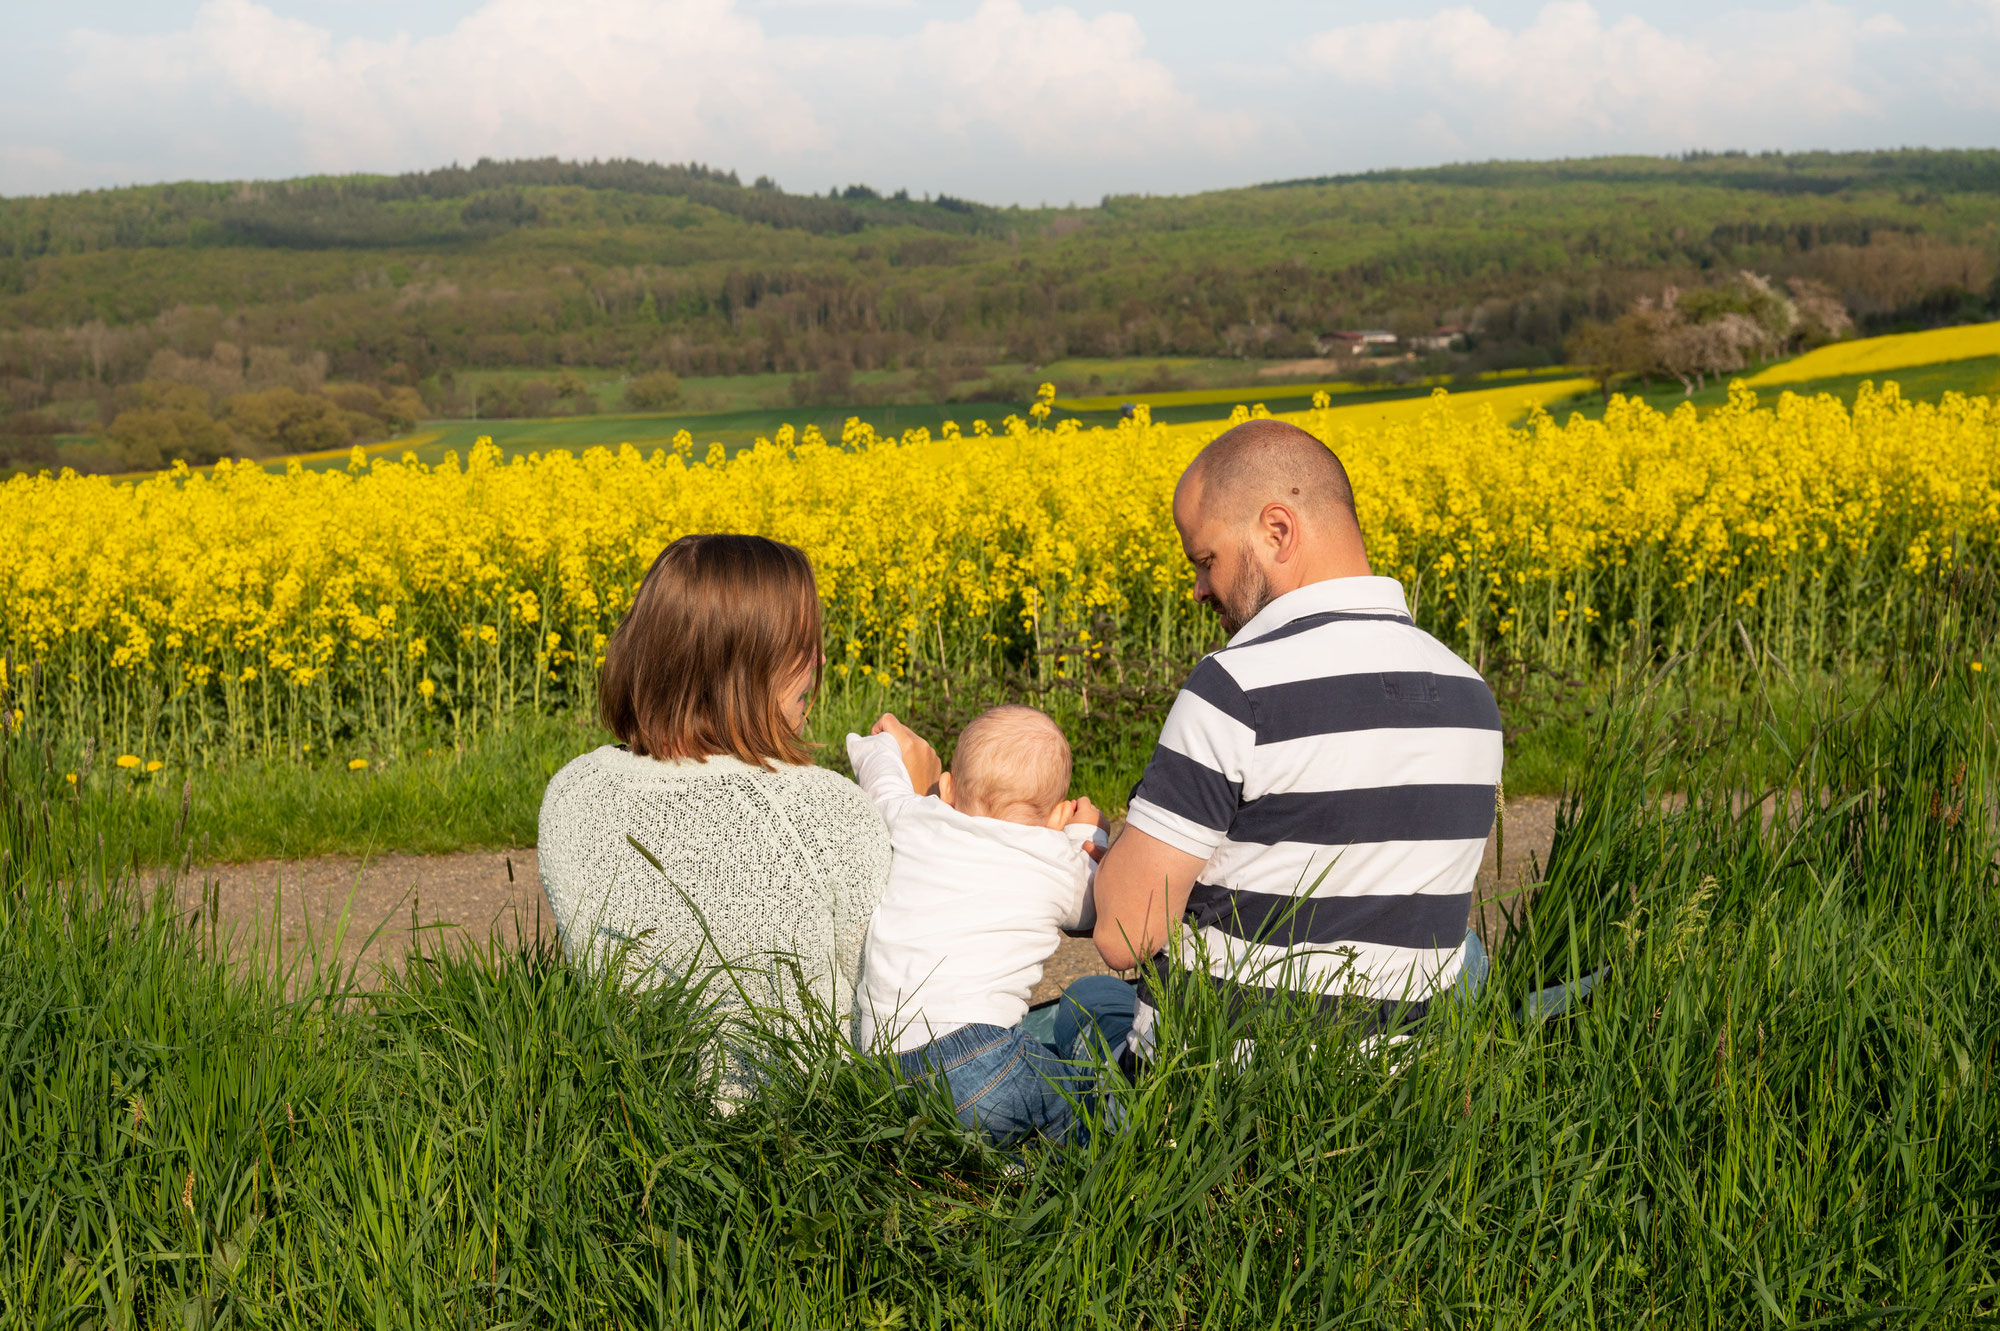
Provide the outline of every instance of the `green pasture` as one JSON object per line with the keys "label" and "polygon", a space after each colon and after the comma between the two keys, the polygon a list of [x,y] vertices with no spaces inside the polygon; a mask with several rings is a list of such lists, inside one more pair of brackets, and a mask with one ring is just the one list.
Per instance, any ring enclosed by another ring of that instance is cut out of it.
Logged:
{"label": "green pasture", "polygon": [[[398,458],[409,452],[426,464],[436,464],[450,451],[462,460],[482,436],[488,438],[508,456],[565,449],[577,454],[591,447],[615,448],[628,443],[644,451],[671,447],[674,434],[685,428],[696,438],[696,458],[705,456],[711,444],[720,443],[728,456],[752,445],[759,438],[772,438],[780,427],[816,425],[830,440],[839,440],[845,420],[860,417],[883,433],[897,434],[922,426],[936,434],[946,420],[956,420],[969,432],[973,419],[984,418],[996,427],[1006,415],[1024,413],[1024,405],[1007,403],[956,403],[911,407],[758,409],[738,412],[625,414],[521,420],[431,422],[410,438],[363,446],[364,455]],[[346,465],[351,450],[333,450],[301,459],[307,467],[337,469]]]}
{"label": "green pasture", "polygon": [[[632,444],[644,450],[670,446],[673,435],[684,427],[695,437],[699,455],[718,441],[730,455],[789,424],[800,429],[811,423],[836,440],[846,419],[856,416],[888,435],[923,426],[935,435],[948,419],[969,430],[975,418],[996,426],[1006,415],[1025,413],[1025,402],[979,402],[840,408],[773,407],[727,412],[684,411],[525,420],[432,422],[419,432],[413,445],[398,440],[366,447],[365,453],[398,456],[408,450],[427,463],[436,463],[450,450],[463,458],[479,437],[489,435],[505,454]],[[1085,399],[1059,399],[1056,420],[1073,417],[1085,426],[1115,424],[1125,402],[1144,402],[1157,422],[1170,423],[1215,419],[1233,405],[1263,403],[1275,411],[1304,409],[1315,391],[1334,390],[1337,405],[1356,405],[1426,396],[1437,386],[1427,379],[1404,385],[1371,385],[1346,380],[1307,384],[1265,383],[1244,387],[1115,395]],[[1895,380],[1907,400],[1936,401],[1946,393],[2000,394],[2000,357],[1986,357],[1872,375],[1842,376],[1759,391],[1760,400],[1773,402],[1781,391],[1809,395],[1829,393],[1851,404],[1862,382]],[[1689,395],[1676,383],[1619,384],[1614,391],[1641,398],[1665,413],[1690,400],[1703,413],[1728,402],[1726,379]],[[1489,387],[1538,382],[1574,372],[1509,371],[1483,375],[1465,387]],[[1594,420],[1603,414],[1603,397],[1593,393],[1550,406],[1557,418],[1576,412]],[[309,467],[344,467],[348,453],[336,451],[307,460]]]}
{"label": "green pasture", "polygon": [[[1828,393],[1851,406],[1863,382],[1896,382],[1905,400],[1936,402],[1949,392],[1971,395],[2000,395],[2000,357],[1983,357],[1873,374],[1840,376],[1756,389],[1759,402],[1775,403],[1784,392],[1809,397]],[[1667,413],[1690,401],[1704,414],[1726,404],[1729,397],[1726,378],[1688,395],[1678,383],[1655,381],[1650,387],[1622,381],[1614,387],[1614,393],[1639,397],[1656,409]],[[1566,402],[1551,404],[1550,412],[1561,420],[1573,412],[1591,419],[1601,419],[1604,408],[1603,396],[1594,392]]]}
{"label": "green pasture", "polygon": [[[810,423],[835,440],[848,418],[860,418],[885,435],[922,427],[936,434],[946,420],[968,429],[979,418],[996,427],[1006,416],[1026,414],[1028,401],[985,401],[838,407],[756,405],[727,410],[696,409],[693,405],[658,413],[605,413],[532,419],[430,421],[409,437],[360,446],[365,456],[400,457],[409,452],[428,465],[442,461],[448,451],[463,459],[480,437],[490,437],[505,455],[632,445],[643,451],[670,446],[676,431],[689,430],[702,457],[717,442],[729,456],[789,424],[800,430]],[[1531,383],[1575,375],[1571,369],[1507,370],[1463,378],[1421,378],[1401,385],[1348,379],[1312,382],[1240,382],[1255,361],[1172,359],[1101,361],[1073,359],[1041,367],[994,367],[994,374],[1019,374],[1022,385],[1052,374],[1138,378],[1161,371],[1205,377],[1226,369],[1237,377],[1237,386],[1131,392],[1058,399],[1055,420],[1071,418],[1086,426],[1115,424],[1128,403],[1144,403],[1159,423],[1214,420],[1236,405],[1264,404],[1275,411],[1304,410],[1315,392],[1326,391],[1342,406],[1423,397],[1439,386],[1468,389]],[[2000,357],[1986,357],[1869,375],[1843,376],[1760,390],[1760,400],[1774,401],[1779,392],[1830,393],[1851,404],[1861,382],[1895,380],[1907,400],[1936,401],[1948,392],[2000,395]],[[789,376],[757,375],[687,380],[689,402],[767,402],[781,397]],[[1613,391],[1642,399],[1663,412],[1690,401],[1703,413],[1727,403],[1727,379],[1687,395],[1676,382],[1619,383]],[[66,436],[60,442],[66,462],[85,467],[107,446],[90,436]],[[581,369],[578,373],[606,405],[621,396],[625,375]],[[1601,418],[1604,398],[1595,391],[1551,406],[1552,415]],[[313,469],[346,467],[352,450],[338,449],[294,459]],[[553,377],[554,370],[478,371],[481,379]]]}

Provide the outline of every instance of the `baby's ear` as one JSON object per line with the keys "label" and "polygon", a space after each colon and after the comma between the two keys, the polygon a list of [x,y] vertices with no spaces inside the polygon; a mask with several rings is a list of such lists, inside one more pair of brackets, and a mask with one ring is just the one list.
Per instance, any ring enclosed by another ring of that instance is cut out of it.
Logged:
{"label": "baby's ear", "polygon": [[1055,830],[1063,830],[1074,818],[1077,805],[1076,800],[1063,800],[1057,802],[1044,822],[1045,827]]}
{"label": "baby's ear", "polygon": [[949,807],[957,808],[953,778],[949,772],[944,772],[938,777],[937,794],[939,799]]}

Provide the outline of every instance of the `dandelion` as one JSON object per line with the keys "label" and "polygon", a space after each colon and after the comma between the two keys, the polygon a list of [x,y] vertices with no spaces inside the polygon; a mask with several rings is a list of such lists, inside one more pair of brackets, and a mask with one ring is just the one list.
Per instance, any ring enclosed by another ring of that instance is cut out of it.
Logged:
{"label": "dandelion", "polygon": [[144,769],[149,774],[158,772],[165,766],[162,760],[150,760],[145,764]]}
{"label": "dandelion", "polygon": [[347,765],[349,771],[362,771],[367,769],[370,765],[370,761],[365,758],[358,757],[349,761]]}
{"label": "dandelion", "polygon": [[78,784],[79,778],[78,773],[74,772],[70,772],[66,774],[66,780],[69,784],[74,785]]}
{"label": "dandelion", "polygon": [[137,755],[129,754],[121,754],[116,760],[116,765],[122,769],[130,769],[138,767],[142,761]]}
{"label": "dandelion", "polygon": [[1970,663],[1970,670],[1975,673],[1983,672],[1983,666],[1982,662],[1975,660]]}

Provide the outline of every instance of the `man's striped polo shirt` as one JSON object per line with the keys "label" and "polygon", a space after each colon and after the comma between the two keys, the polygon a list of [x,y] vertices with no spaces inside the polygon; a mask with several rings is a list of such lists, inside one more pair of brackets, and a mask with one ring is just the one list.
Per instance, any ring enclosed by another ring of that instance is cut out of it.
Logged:
{"label": "man's striped polo shirt", "polygon": [[[1400,583],[1387,577],[1351,577],[1313,583],[1277,598],[1191,673],[1170,712],[1158,746],[1129,804],[1128,825],[1205,860],[1175,944],[1146,967],[1204,974],[1234,1006],[1282,991],[1314,993],[1324,1005],[1366,1002],[1370,1021],[1407,1023],[1458,976],[1475,878],[1493,818],[1502,762],[1500,719],[1492,694],[1477,672],[1412,622]],[[1150,1048],[1153,1012],[1141,1002],[1134,1048]]]}

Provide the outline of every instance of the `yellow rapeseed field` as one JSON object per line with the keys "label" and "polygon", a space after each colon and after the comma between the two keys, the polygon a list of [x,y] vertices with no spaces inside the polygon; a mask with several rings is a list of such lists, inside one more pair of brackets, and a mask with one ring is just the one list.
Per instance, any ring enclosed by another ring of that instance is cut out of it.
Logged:
{"label": "yellow rapeseed field", "polygon": [[[673,451],[595,450],[503,459],[489,446],[436,465],[359,456],[347,473],[237,465],[118,484],[104,478],[15,478],[0,487],[0,640],[10,707],[45,709],[61,727],[124,753],[296,752],[353,735],[400,736],[426,716],[465,727],[512,707],[584,704],[605,642],[652,557],[675,535],[708,529],[759,532],[803,546],[815,561],[826,611],[833,683],[904,679],[920,660],[966,671],[1005,658],[1060,672],[1069,653],[1114,639],[1125,653],[1190,664],[1214,624],[1189,598],[1190,577],[1167,513],[1172,486],[1189,457],[1229,422],[1157,426],[1141,415],[1112,429],[1039,428],[1026,421],[880,439],[856,421],[840,441],[786,431],[727,461],[682,436]],[[1744,391],[1708,417],[1617,399],[1602,421],[1532,419],[1515,429],[1489,408],[1469,415],[1446,396],[1361,420],[1323,407],[1286,416],[1333,445],[1350,468],[1376,567],[1406,580],[1424,623],[1474,660],[1508,656],[1572,670],[1626,651],[1729,650],[1753,640],[1787,661],[1810,664],[1886,652],[1912,615],[1916,588],[1939,569],[1990,557],[2000,533],[2000,405],[1981,397],[1911,405],[1890,386],[1855,401],[1790,398],[1774,409]]]}
{"label": "yellow rapeseed field", "polygon": [[2000,355],[2000,321],[1917,332],[1835,342],[1769,367],[1745,380],[1753,389],[1842,376],[1876,374],[1947,362]]}

